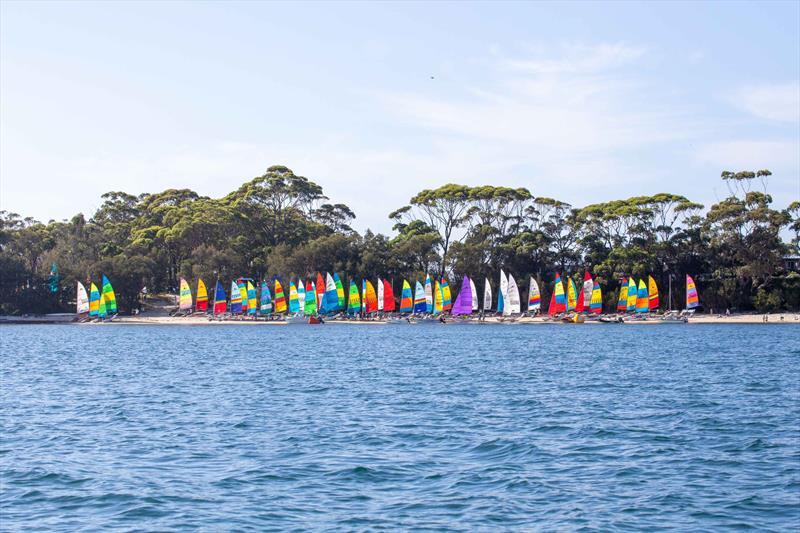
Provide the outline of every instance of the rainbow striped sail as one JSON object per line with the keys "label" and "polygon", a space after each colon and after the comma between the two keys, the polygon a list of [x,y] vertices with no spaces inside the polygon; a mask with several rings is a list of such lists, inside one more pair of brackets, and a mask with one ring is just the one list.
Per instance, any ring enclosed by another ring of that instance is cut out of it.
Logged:
{"label": "rainbow striped sail", "polygon": [[259,310],[262,315],[266,315],[272,313],[272,301],[271,296],[268,285],[266,281],[262,281],[261,285],[260,304]]}
{"label": "rainbow striped sail", "polygon": [[627,306],[627,311],[631,312],[635,311],[638,293],[637,288],[637,284],[632,276],[628,281]]}
{"label": "rainbow striped sail", "polygon": [[78,280],[76,290],[76,314],[81,315],[88,314],[90,310],[89,298],[86,290],[83,284]]}
{"label": "rainbow striped sail", "polygon": [[452,297],[450,288],[446,278],[442,278],[441,283],[442,297],[443,299],[442,303],[442,307],[443,311],[448,311],[452,309]]}
{"label": "rainbow striped sail", "polygon": [[248,306],[247,293],[246,283],[241,279],[237,279],[237,285],[242,302],[241,305],[241,312],[246,314]]}
{"label": "rainbow striped sail", "polygon": [[628,292],[628,282],[627,278],[623,278],[621,284],[619,293],[619,297],[616,310],[619,312],[624,312],[627,310]]}
{"label": "rainbow striped sail", "polygon": [[637,297],[636,304],[636,313],[645,313],[649,311],[649,298],[648,291],[643,279],[640,279],[638,285]]}
{"label": "rainbow striped sail", "polygon": [[90,285],[89,308],[89,316],[94,317],[98,316],[99,311],[100,299],[100,293],[98,287],[92,282]]}
{"label": "rainbow striped sail", "polygon": [[275,279],[274,287],[275,297],[275,313],[283,313],[287,311],[286,301],[283,288],[279,280]]}
{"label": "rainbow striped sail", "polygon": [[207,311],[208,307],[208,296],[207,289],[202,279],[198,279],[197,292],[195,307],[195,311]]}
{"label": "rainbow striped sail", "polygon": [[655,280],[652,276],[648,276],[649,309],[653,312],[659,308],[659,294],[657,285]]}
{"label": "rainbow striped sail", "polygon": [[117,306],[115,294],[113,289],[107,277],[104,274],[102,277],[102,296],[105,301],[108,313],[113,315],[117,313]]}
{"label": "rainbow striped sail", "polygon": [[189,284],[184,278],[180,278],[179,306],[179,310],[190,310],[193,306],[191,290]]}
{"label": "rainbow striped sail", "polygon": [[361,303],[358,288],[355,281],[351,280],[349,286],[348,303],[347,312],[354,315],[359,313],[361,307]]}
{"label": "rainbow striped sail", "polygon": [[303,311],[304,315],[309,316],[317,314],[316,295],[315,288],[313,282],[306,282],[305,291],[306,296],[304,304]]}
{"label": "rainbow striped sail", "polygon": [[298,291],[294,282],[290,280],[289,287],[289,300],[288,304],[290,313],[295,314],[300,312],[300,306],[298,294]]}
{"label": "rainbow striped sail", "polygon": [[433,288],[429,274],[426,277],[424,289],[426,305],[426,313],[434,313],[434,301]]}
{"label": "rainbow striped sail", "polygon": [[541,296],[538,284],[534,278],[530,277],[529,283],[528,306],[528,311],[535,311],[541,309]]}
{"label": "rainbow striped sail", "polygon": [[333,278],[336,286],[337,296],[337,302],[338,306],[337,309],[346,309],[345,294],[343,285],[341,280],[337,273],[333,272]]}
{"label": "rainbow striped sail", "polygon": [[404,279],[401,292],[400,304],[399,311],[402,313],[409,313],[413,311],[413,305],[414,305],[412,292],[411,287],[408,281]]}
{"label": "rainbow striped sail", "polygon": [[242,299],[241,292],[237,283],[235,281],[231,283],[230,311],[231,314],[240,314],[242,311]]}
{"label": "rainbow striped sail", "polygon": [[596,280],[593,280],[593,287],[590,300],[589,311],[591,313],[602,313],[602,295],[601,288],[599,284]]}
{"label": "rainbow striped sail", "polygon": [[560,273],[556,273],[555,286],[551,298],[548,314],[555,315],[566,311],[566,297]]}
{"label": "rainbow striped sail", "polygon": [[427,312],[427,296],[425,291],[422,285],[419,281],[415,281],[415,291],[413,313],[423,313]]}
{"label": "rainbow striped sail", "polygon": [[699,298],[695,283],[692,277],[687,274],[686,277],[686,309],[693,309],[699,306]]}
{"label": "rainbow striped sail", "polygon": [[577,305],[577,297],[578,297],[576,285],[574,281],[571,277],[567,277],[566,281],[567,287],[567,304],[566,311],[576,310],[575,309]]}
{"label": "rainbow striped sail", "polygon": [[213,314],[217,315],[226,313],[227,309],[227,296],[224,290],[222,283],[218,280],[216,286],[215,293],[215,297],[213,309]]}
{"label": "rainbow striped sail", "polygon": [[257,311],[257,301],[256,290],[250,281],[246,282],[247,291],[248,309],[247,314],[251,316],[255,316]]}

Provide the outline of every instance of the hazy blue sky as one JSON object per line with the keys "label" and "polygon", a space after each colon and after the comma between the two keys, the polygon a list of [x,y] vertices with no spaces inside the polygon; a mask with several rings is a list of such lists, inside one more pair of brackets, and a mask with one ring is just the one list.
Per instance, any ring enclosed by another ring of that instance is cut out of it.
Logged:
{"label": "hazy blue sky", "polygon": [[707,204],[727,194],[719,175],[722,170],[769,168],[775,173],[770,186],[779,208],[800,195],[800,3],[495,3],[186,3],[140,2],[44,3],[3,1],[0,14],[0,208],[45,220],[66,218],[80,211],[91,216],[105,191],[149,192],[187,186],[204,195],[221,196],[275,164],[283,164],[321,184],[332,201],[348,203],[359,217],[356,227],[389,231],[387,215],[420,189],[453,182],[518,186],[577,205],[661,191],[676,192]]}

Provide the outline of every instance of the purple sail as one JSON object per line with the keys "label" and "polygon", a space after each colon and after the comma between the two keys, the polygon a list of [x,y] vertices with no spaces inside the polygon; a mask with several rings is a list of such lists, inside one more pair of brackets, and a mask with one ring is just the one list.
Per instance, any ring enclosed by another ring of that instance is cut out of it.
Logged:
{"label": "purple sail", "polygon": [[472,311],[472,297],[470,279],[465,275],[463,279],[460,292],[453,306],[451,313],[453,315],[469,315]]}

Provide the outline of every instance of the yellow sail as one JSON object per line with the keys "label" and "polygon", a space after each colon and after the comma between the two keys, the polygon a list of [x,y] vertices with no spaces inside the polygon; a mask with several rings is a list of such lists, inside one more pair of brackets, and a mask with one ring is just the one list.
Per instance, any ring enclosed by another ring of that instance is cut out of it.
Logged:
{"label": "yellow sail", "polygon": [[179,310],[187,310],[191,309],[193,304],[191,290],[189,285],[187,281],[182,277],[180,280],[179,305]]}

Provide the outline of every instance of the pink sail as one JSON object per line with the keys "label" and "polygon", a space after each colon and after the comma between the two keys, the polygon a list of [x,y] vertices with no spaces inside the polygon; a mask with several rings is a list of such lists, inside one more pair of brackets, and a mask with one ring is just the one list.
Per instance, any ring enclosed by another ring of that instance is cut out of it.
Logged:
{"label": "pink sail", "polygon": [[470,279],[465,275],[463,279],[460,292],[453,306],[451,313],[453,315],[469,315],[472,311],[472,296]]}

